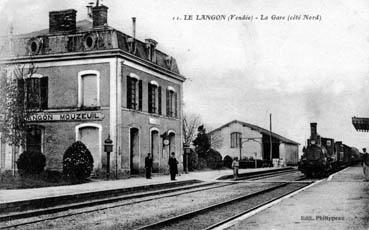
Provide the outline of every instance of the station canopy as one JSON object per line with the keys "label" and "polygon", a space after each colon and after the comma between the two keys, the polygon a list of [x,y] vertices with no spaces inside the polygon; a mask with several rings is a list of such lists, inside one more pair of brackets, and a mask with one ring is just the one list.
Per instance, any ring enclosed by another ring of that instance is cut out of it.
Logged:
{"label": "station canopy", "polygon": [[352,123],[356,130],[358,131],[365,132],[369,132],[369,118],[365,118],[353,117],[352,119]]}

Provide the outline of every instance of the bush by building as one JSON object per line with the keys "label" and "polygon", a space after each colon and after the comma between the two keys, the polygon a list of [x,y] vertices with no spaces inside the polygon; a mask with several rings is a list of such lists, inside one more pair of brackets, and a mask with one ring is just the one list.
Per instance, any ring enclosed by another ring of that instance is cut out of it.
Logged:
{"label": "bush by building", "polygon": [[66,178],[73,181],[78,182],[82,181],[89,177],[93,169],[93,158],[90,152],[85,145],[81,141],[77,141],[70,146],[65,152],[63,158],[63,173]]}
{"label": "bush by building", "polygon": [[213,149],[211,149],[206,153],[205,158],[207,163],[207,167],[213,169],[221,169],[219,168],[223,167],[223,163],[221,154],[217,151]]}
{"label": "bush by building", "polygon": [[190,171],[194,171],[192,170],[197,169],[199,161],[197,153],[192,149],[190,149],[190,153],[188,157],[188,170]]}
{"label": "bush by building", "polygon": [[36,152],[24,151],[19,157],[16,163],[17,163],[17,167],[21,174],[37,174],[41,173],[44,169],[46,162],[45,154],[44,156],[41,152]]}

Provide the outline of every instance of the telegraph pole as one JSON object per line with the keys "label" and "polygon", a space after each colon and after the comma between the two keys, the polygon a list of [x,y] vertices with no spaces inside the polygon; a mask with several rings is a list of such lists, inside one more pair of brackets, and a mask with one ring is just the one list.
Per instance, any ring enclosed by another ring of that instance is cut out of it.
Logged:
{"label": "telegraph pole", "polygon": [[241,160],[242,150],[242,137],[240,137],[239,140],[239,148],[240,152],[239,153],[240,157],[239,160]]}
{"label": "telegraph pole", "polygon": [[271,163],[273,163],[272,160],[272,113],[270,113],[270,157]]}

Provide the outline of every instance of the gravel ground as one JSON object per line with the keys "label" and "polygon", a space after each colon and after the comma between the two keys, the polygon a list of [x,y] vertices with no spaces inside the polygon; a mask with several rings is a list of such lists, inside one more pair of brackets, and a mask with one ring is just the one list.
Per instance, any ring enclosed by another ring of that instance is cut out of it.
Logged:
{"label": "gravel ground", "polygon": [[295,181],[304,176],[301,172],[297,171],[299,172],[293,172],[279,175],[271,177],[264,178],[260,179],[255,179],[254,181],[272,182],[275,181]]}
{"label": "gravel ground", "polygon": [[256,192],[276,185],[276,183],[238,183],[234,185],[209,190],[201,191],[187,194],[139,203],[92,212],[58,219],[41,222],[16,228],[17,229],[103,229],[131,229],[151,223],[197,209],[201,208],[243,195]]}
{"label": "gravel ground", "polygon": [[302,184],[290,184],[277,189],[255,197],[234,203],[235,204],[224,206],[226,207],[220,207],[215,210],[210,211],[197,216],[190,219],[181,221],[166,227],[160,229],[165,230],[169,230],[171,229],[180,230],[203,229],[207,227],[234,216],[263,203],[267,201],[286,194],[290,193],[290,192],[306,186],[306,184]]}

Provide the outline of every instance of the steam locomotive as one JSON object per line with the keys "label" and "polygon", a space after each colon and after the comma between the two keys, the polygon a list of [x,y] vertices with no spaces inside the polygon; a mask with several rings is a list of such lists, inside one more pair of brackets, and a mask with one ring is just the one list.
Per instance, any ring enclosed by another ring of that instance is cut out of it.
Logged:
{"label": "steam locomotive", "polygon": [[317,132],[317,123],[310,123],[311,135],[307,142],[306,148],[304,147],[302,156],[298,166],[299,170],[304,173],[308,177],[315,177],[328,176],[329,174],[349,165],[360,162],[360,153],[358,149],[353,147],[348,146],[342,143],[342,141],[334,141],[334,139],[321,137]]}

